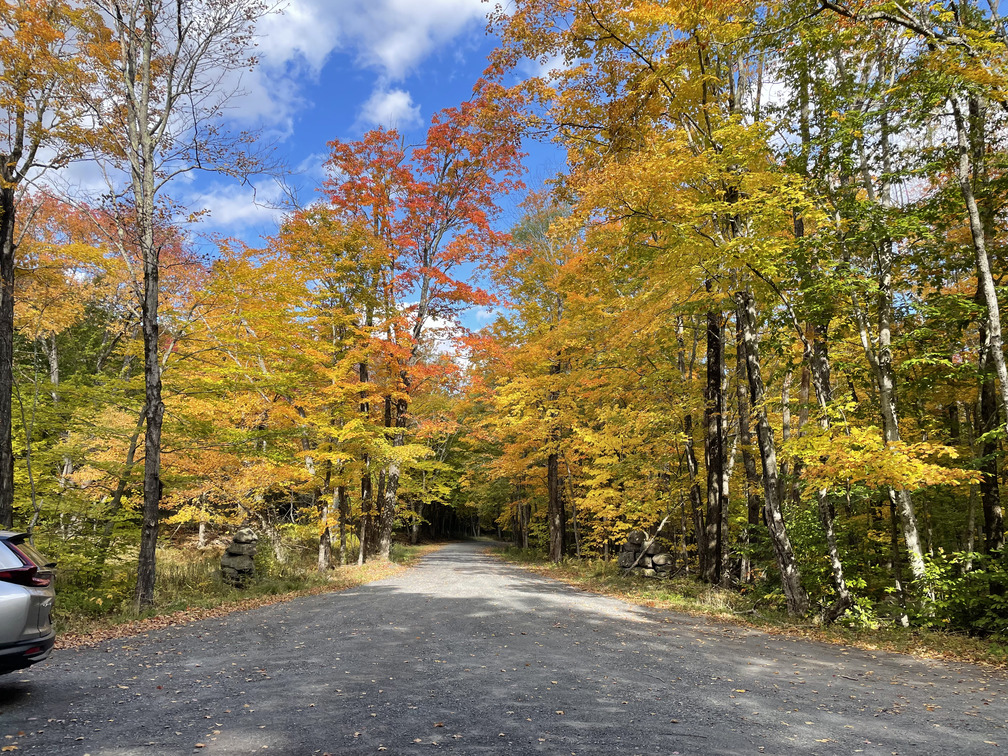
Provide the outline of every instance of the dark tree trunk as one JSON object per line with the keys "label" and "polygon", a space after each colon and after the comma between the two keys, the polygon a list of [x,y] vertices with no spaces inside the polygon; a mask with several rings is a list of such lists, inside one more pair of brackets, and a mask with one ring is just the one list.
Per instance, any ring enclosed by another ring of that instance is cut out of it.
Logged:
{"label": "dark tree trunk", "polygon": [[[564,556],[566,549],[566,516],[559,473],[559,457],[558,448],[560,437],[557,418],[550,418],[549,441],[551,450],[547,458],[547,474],[548,506],[547,513],[549,536],[549,558],[554,562],[559,562]],[[550,365],[549,374],[557,377],[562,370],[559,358]],[[559,398],[559,391],[552,388],[549,394],[549,401],[552,406]]]}
{"label": "dark tree trunk", "polygon": [[563,558],[566,547],[566,522],[564,506],[559,476],[558,454],[554,452],[548,455],[547,462],[548,516],[549,536],[550,540],[549,557],[553,562],[558,562]]}
{"label": "dark tree trunk", "polygon": [[[359,527],[359,545],[357,561],[357,565],[363,565],[369,552],[368,545],[368,534],[370,526],[372,495],[372,483],[369,454],[364,453],[363,458],[363,467],[361,477],[361,517]],[[370,411],[370,405],[367,399],[367,385],[369,381],[369,368],[367,360],[360,362],[358,366],[361,389],[361,400],[359,408],[364,421],[368,422]],[[369,327],[373,324],[373,315],[368,311],[364,324]]]}
{"label": "dark tree trunk", "polygon": [[146,408],[146,426],[144,450],[144,494],[138,565],[138,574],[135,597],[138,607],[149,607],[154,603],[156,549],[159,527],[160,503],[163,488],[160,476],[161,458],[161,436],[164,407],[162,400],[162,389],[159,342],[160,333],[158,317],[159,291],[159,260],[160,248],[153,239],[153,200],[151,196],[148,206],[142,206],[138,226],[143,236],[141,245],[144,258],[144,286],[141,316],[144,340],[144,365]]}
{"label": "dark tree trunk", "polygon": [[[712,310],[707,312],[707,362],[704,418],[706,427],[705,444],[705,458],[707,478],[706,542],[704,551],[706,556],[703,566],[703,577],[706,582],[713,584],[720,582],[722,567],[722,517],[723,497],[722,486],[725,462],[724,445],[722,374],[722,328],[720,312]],[[711,282],[707,281],[707,291],[711,290]]]}
{"label": "dark tree trunk", "polygon": [[321,498],[319,505],[321,511],[320,513],[322,518],[321,529],[319,536],[318,566],[318,571],[321,572],[331,569],[332,563],[332,542],[327,515],[328,505]]}
{"label": "dark tree trunk", "polygon": [[317,565],[318,571],[323,572],[332,568],[332,542],[329,519],[331,498],[327,500],[331,490],[332,470],[331,460],[326,460],[326,471],[322,490],[316,489],[314,494],[318,511],[320,523],[319,543]]}
{"label": "dark tree trunk", "polygon": [[347,564],[347,532],[348,504],[346,490],[345,486],[341,485],[337,487],[338,512],[339,518],[339,552],[338,557],[340,566]]}
{"label": "dark tree trunk", "polygon": [[736,317],[736,373],[739,426],[739,438],[746,481],[747,527],[743,534],[744,545],[748,547],[744,551],[740,579],[744,582],[749,582],[751,578],[751,556],[752,544],[750,540],[758,533],[761,522],[761,505],[759,493],[761,482],[752,451],[752,439],[747,389],[747,378],[742,330]]}
{"label": "dark tree trunk", "polygon": [[[705,574],[705,567],[707,560],[707,543],[704,522],[704,516],[701,493],[698,478],[698,470],[693,441],[693,422],[691,414],[686,413],[683,418],[683,428],[685,439],[685,455],[690,484],[689,496],[693,521],[695,539],[697,547],[698,569],[701,575]],[[682,317],[677,318],[676,335],[678,350],[677,362],[680,374],[684,381],[688,378],[687,373],[683,332],[684,326]],[[687,563],[686,569],[687,573],[689,568]]]}
{"label": "dark tree trunk", "polygon": [[[15,190],[13,185],[0,186],[0,528],[9,529],[13,527],[14,479],[14,459],[12,443],[13,349],[14,320]],[[2,172],[5,177],[7,172],[5,167]]]}

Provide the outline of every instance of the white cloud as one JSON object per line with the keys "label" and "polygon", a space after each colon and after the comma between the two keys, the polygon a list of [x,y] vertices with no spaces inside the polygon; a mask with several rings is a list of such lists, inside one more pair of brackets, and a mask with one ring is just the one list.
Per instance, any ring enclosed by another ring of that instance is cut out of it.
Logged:
{"label": "white cloud", "polygon": [[493,307],[478,307],[471,311],[474,318],[477,323],[484,324],[494,321],[504,312],[501,308]]}
{"label": "white cloud", "polygon": [[419,106],[414,104],[410,93],[401,89],[385,89],[379,86],[361,108],[359,123],[366,125],[384,126],[390,128],[406,128],[421,122]]}
{"label": "white cloud", "polygon": [[380,81],[360,116],[362,122],[389,123],[384,116],[391,112],[397,117],[419,118],[419,110],[403,90],[389,87],[389,83],[400,81],[437,49],[446,45],[461,34],[483,29],[488,7],[480,0],[370,0],[289,0],[282,13],[268,16],[260,21],[256,36],[259,65],[253,72],[244,72],[240,84],[241,96],[235,100],[233,115],[238,121],[263,123],[283,136],[291,134],[294,114],[305,105],[298,94],[304,81],[316,80],[328,60],[335,52],[343,52],[353,56],[360,67],[375,71]]}
{"label": "white cloud", "polygon": [[480,0],[393,0],[350,0],[341,4],[342,28],[347,45],[355,51],[361,63],[394,80],[402,78],[437,47],[446,44],[464,31],[482,28],[485,22],[488,6]]}
{"label": "white cloud", "polygon": [[245,229],[262,225],[276,226],[280,221],[285,211],[282,205],[284,199],[282,189],[271,179],[247,186],[217,184],[202,192],[186,199],[186,206],[191,209],[208,211],[211,225],[216,229],[233,233]]}
{"label": "white cloud", "polygon": [[338,20],[341,14],[334,13],[331,4],[321,0],[291,0],[284,8],[283,12],[266,18],[261,21],[257,30],[257,50],[262,66],[273,69],[304,69],[315,76],[320,72],[328,57],[339,44],[340,40]]}

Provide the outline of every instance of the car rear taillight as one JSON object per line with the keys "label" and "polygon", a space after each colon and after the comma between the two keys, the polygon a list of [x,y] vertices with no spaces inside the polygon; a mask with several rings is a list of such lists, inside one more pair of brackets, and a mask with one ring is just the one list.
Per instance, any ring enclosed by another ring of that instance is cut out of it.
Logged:
{"label": "car rear taillight", "polygon": [[38,569],[35,565],[30,565],[25,567],[0,571],[0,581],[6,582],[29,587],[46,587],[50,585],[50,579],[46,577],[40,577],[37,575]]}

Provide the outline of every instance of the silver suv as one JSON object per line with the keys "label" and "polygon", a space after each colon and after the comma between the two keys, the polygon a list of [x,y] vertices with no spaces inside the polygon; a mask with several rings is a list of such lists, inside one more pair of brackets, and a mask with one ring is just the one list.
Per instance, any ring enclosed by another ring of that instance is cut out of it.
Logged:
{"label": "silver suv", "polygon": [[53,568],[55,564],[47,560],[29,543],[27,533],[0,531],[0,674],[27,667],[48,658],[54,644],[55,634],[51,619],[55,596]]}

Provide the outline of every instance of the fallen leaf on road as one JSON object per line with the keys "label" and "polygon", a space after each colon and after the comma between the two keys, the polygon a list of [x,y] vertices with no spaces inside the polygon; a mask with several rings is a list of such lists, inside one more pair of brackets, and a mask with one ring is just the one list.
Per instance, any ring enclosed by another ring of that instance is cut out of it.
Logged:
{"label": "fallen leaf on road", "polygon": [[444,727],[444,723],[442,722],[435,722],[433,726],[436,727]]}

